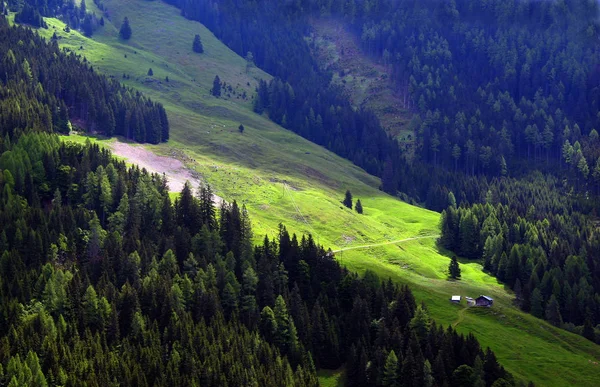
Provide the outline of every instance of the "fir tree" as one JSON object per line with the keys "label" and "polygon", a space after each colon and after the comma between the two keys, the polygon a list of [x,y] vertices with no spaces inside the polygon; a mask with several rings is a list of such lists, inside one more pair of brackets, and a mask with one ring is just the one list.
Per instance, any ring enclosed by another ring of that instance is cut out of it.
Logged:
{"label": "fir tree", "polygon": [[131,38],[132,34],[132,30],[129,22],[128,17],[125,17],[120,29],[119,34],[121,38],[125,40],[129,40]]}
{"label": "fir tree", "polygon": [[238,131],[243,134],[245,129],[243,125],[244,124],[240,124],[238,128]]}
{"label": "fir tree", "polygon": [[345,197],[342,203],[348,208],[352,209],[353,205],[353,200],[351,192],[348,189],[345,194]]}
{"label": "fir tree", "polygon": [[147,73],[148,76],[153,76],[154,74],[152,68],[149,68],[148,72]]}
{"label": "fir tree", "polygon": [[213,86],[211,90],[211,94],[216,97],[220,97],[221,95],[221,81],[218,75],[216,75],[213,81]]}
{"label": "fir tree", "polygon": [[451,279],[460,279],[461,277],[461,271],[460,266],[455,255],[451,259],[448,270],[449,275]]}
{"label": "fir tree", "polygon": [[548,321],[555,326],[560,327],[563,323],[558,302],[554,294],[550,298],[546,307],[545,316]]}
{"label": "fir tree", "polygon": [[388,387],[395,387],[399,385],[399,380],[398,359],[393,349],[388,355],[385,362],[383,374],[382,385]]}
{"label": "fir tree", "polygon": [[202,43],[199,34],[196,34],[194,38],[193,45],[193,51],[197,53],[203,53],[204,51]]}
{"label": "fir tree", "polygon": [[355,209],[358,214],[363,214],[363,209],[362,204],[360,200],[361,199],[358,199],[355,205]]}

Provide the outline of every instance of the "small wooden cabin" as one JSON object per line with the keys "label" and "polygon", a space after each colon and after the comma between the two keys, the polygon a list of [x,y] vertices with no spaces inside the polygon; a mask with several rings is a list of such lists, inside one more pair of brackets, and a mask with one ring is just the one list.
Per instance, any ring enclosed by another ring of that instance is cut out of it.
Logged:
{"label": "small wooden cabin", "polygon": [[494,301],[491,297],[483,295],[480,295],[475,301],[475,305],[477,306],[490,307],[493,305],[493,301]]}
{"label": "small wooden cabin", "polygon": [[461,296],[459,295],[454,295],[452,296],[450,301],[454,303],[460,303],[461,301]]}

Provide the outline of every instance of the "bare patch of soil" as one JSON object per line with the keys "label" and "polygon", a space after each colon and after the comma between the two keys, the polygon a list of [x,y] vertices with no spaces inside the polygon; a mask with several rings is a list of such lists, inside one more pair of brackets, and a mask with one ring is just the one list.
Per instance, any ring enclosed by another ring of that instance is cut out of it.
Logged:
{"label": "bare patch of soil", "polygon": [[[201,182],[200,176],[194,171],[186,167],[180,159],[185,158],[179,152],[171,157],[160,156],[147,149],[140,145],[134,145],[118,141],[116,141],[110,144],[113,153],[118,156],[125,158],[132,164],[137,164],[140,168],[144,168],[151,173],[165,174],[168,180],[169,190],[173,192],[180,192],[183,188],[186,181],[189,181],[195,190],[200,186]],[[218,206],[224,201],[223,199],[213,194],[213,199]]]}

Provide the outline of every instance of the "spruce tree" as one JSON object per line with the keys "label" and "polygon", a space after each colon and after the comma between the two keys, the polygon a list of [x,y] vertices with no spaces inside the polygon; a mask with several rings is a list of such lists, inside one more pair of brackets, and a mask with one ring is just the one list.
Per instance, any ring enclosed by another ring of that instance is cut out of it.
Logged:
{"label": "spruce tree", "polygon": [[383,374],[382,385],[388,387],[398,386],[399,377],[398,366],[398,359],[393,349],[388,355],[386,359]]}
{"label": "spruce tree", "polygon": [[461,270],[458,262],[456,256],[453,256],[449,265],[448,271],[449,273],[450,278],[455,279],[460,279],[461,277]]}
{"label": "spruce tree", "polygon": [[360,199],[356,202],[355,207],[356,213],[363,214],[363,208]]}
{"label": "spruce tree", "polygon": [[211,94],[216,97],[220,97],[221,95],[221,83],[220,79],[218,75],[216,75],[213,82],[213,87],[211,90]]}
{"label": "spruce tree", "polygon": [[152,68],[149,68],[148,72],[147,73],[148,76],[152,76],[154,75],[153,72]]}
{"label": "spruce tree", "polygon": [[121,38],[125,40],[129,40],[131,38],[132,34],[132,30],[129,22],[128,17],[125,17],[123,22],[121,26],[119,34]]}
{"label": "spruce tree", "polygon": [[558,302],[556,298],[553,293],[551,296],[546,308],[545,314],[546,318],[551,324],[555,326],[560,327],[563,323]]}
{"label": "spruce tree", "polygon": [[240,133],[244,133],[245,128],[244,128],[243,124],[240,124],[238,128],[238,129]]}
{"label": "spruce tree", "polygon": [[342,203],[348,208],[352,209],[353,206],[352,201],[353,200],[351,192],[348,189],[345,194],[345,197]]}
{"label": "spruce tree", "polygon": [[532,293],[531,302],[531,312],[534,316],[539,318],[543,318],[544,314],[543,297],[539,289],[537,288],[536,287]]}
{"label": "spruce tree", "polygon": [[193,51],[197,53],[203,53],[204,51],[202,43],[199,34],[196,34],[193,43]]}

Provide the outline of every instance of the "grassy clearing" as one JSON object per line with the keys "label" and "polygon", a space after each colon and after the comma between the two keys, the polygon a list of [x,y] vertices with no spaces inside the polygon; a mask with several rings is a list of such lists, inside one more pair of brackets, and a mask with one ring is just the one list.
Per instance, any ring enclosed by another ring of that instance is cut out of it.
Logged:
{"label": "grassy clearing", "polygon": [[313,32],[307,39],[322,66],[334,71],[333,81],[346,89],[353,100],[355,106],[369,108],[377,114],[383,126],[392,136],[396,137],[409,151],[415,138],[408,125],[413,114],[407,109],[402,108],[404,101],[397,95],[391,81],[391,69],[365,54],[360,47],[359,41],[352,33],[347,30],[344,22],[336,19],[316,19],[312,21]]}
{"label": "grassy clearing", "polygon": [[320,384],[323,387],[343,387],[345,378],[344,373],[344,369],[341,368],[337,370],[320,370],[317,372]]}
{"label": "grassy clearing", "polygon": [[[227,83],[246,85],[247,94],[252,92],[257,79],[270,77],[254,68],[246,75],[246,63],[223,45],[201,25],[181,18],[177,10],[160,2],[143,2],[143,18],[139,12],[140,2],[131,0],[105,0],[115,25],[110,22],[90,41],[76,32],[62,33],[60,44],[86,56],[95,68],[121,79],[123,72],[131,76],[126,83],[139,89],[165,105],[171,121],[172,139],[169,143],[146,147],[162,155],[185,154],[187,166],[197,171],[214,187],[217,194],[230,201],[235,200],[246,205],[251,215],[257,241],[266,234],[275,237],[278,223],[282,222],[292,231],[298,233],[311,232],[320,243],[334,250],[419,236],[438,234],[439,214],[406,204],[380,192],[378,180],[348,162],[252,113],[249,100],[238,98],[215,99],[209,93],[215,71]],[[517,376],[542,386],[595,385],[600,378],[600,367],[591,363],[600,359],[600,348],[585,340],[518,311],[511,305],[512,295],[482,270],[478,262],[462,262],[463,281],[448,281],[445,274],[449,261],[447,254],[437,248],[433,239],[421,239],[398,244],[346,251],[336,256],[345,266],[362,273],[367,269],[410,285],[418,299],[426,302],[432,316],[443,325],[455,324],[459,332],[473,332],[484,346],[490,346],[508,370]],[[451,294],[475,296],[486,293],[496,299],[493,309],[464,309],[447,301]],[[365,213],[361,215],[342,206],[341,201],[346,188],[362,201]],[[125,15],[130,18],[134,34],[130,42],[121,42],[117,36],[118,25]],[[207,53],[200,55],[190,52],[194,33],[200,33]],[[322,371],[320,380],[327,385],[337,385],[340,373]],[[55,30],[62,31],[63,23],[49,18],[50,29],[40,31],[50,37]],[[241,135],[237,130],[238,123],[243,123],[247,130]],[[153,68],[155,76],[151,78],[145,76],[149,67]],[[92,139],[102,144],[113,140]],[[78,136],[75,141],[86,141]]]}

